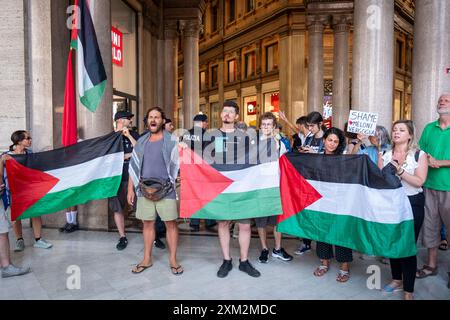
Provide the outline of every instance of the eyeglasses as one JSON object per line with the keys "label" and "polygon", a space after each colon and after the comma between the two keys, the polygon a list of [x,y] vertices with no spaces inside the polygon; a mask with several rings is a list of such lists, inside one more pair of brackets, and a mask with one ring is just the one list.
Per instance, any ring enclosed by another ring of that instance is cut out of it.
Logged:
{"label": "eyeglasses", "polygon": [[31,137],[27,137],[23,140],[31,140],[33,138]]}

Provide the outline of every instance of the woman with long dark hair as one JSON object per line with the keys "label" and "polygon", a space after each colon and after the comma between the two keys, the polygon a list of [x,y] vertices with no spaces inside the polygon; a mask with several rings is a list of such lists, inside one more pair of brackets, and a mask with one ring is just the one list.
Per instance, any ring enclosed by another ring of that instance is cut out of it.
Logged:
{"label": "woman with long dark hair", "polygon": [[[331,260],[335,256],[337,261],[340,263],[340,268],[336,278],[337,282],[346,282],[350,279],[349,268],[349,263],[353,261],[352,249],[339,246],[334,246],[335,255],[333,252],[333,246],[334,245],[322,242],[317,242],[316,251],[321,263],[314,272],[314,276],[320,277],[328,272]],[[324,143],[324,155],[339,155],[343,154],[346,147],[346,139],[343,131],[337,128],[333,127],[326,131],[323,137]]]}
{"label": "woman with long dark hair", "polygon": [[[4,165],[5,161],[11,159],[11,155],[29,154],[31,152],[30,148],[32,143],[32,139],[30,135],[27,131],[23,130],[19,130],[14,132],[11,136],[12,145],[9,147],[9,151],[2,156],[2,161]],[[45,240],[41,237],[42,225],[42,221],[40,216],[35,218],[31,218],[33,230],[35,241],[33,247],[38,248],[50,249],[53,245]],[[16,236],[16,243],[14,251],[23,251],[25,247],[22,231],[22,225],[21,220],[16,220],[13,226],[14,232]],[[5,174],[3,171],[1,174],[7,179]]]}

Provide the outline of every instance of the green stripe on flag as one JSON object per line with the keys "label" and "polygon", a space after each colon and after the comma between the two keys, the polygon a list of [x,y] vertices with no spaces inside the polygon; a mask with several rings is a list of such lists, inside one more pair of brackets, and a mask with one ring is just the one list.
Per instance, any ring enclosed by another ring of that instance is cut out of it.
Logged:
{"label": "green stripe on flag", "polygon": [[43,197],[30,208],[23,213],[18,219],[19,220],[35,217],[50,213],[56,212],[78,204],[82,204],[89,201],[102,199],[112,197],[116,195],[121,182],[121,175],[102,179],[94,180],[84,185],[63,190],[59,192],[50,193]]}
{"label": "green stripe on flag", "polygon": [[104,81],[93,87],[89,89],[84,92],[84,96],[80,97],[80,100],[82,104],[92,112],[95,112],[98,106],[99,105],[106,87],[106,80],[104,80]]}
{"label": "green stripe on flag", "polygon": [[72,40],[70,43],[70,47],[76,50],[78,49],[78,40],[76,39],[77,40]]}
{"label": "green stripe on flag", "polygon": [[194,214],[191,218],[226,220],[231,220],[251,218],[278,215],[282,213],[281,201],[279,194],[279,187],[274,188],[270,188],[238,193],[222,193]]}
{"label": "green stripe on flag", "polygon": [[380,256],[390,258],[397,258],[413,256],[417,254],[414,233],[414,220],[405,221],[398,224],[390,224],[371,222],[355,217],[308,210],[303,210],[302,212],[287,219],[281,222],[277,226],[277,231],[299,237],[310,239],[353,249],[371,255]]}

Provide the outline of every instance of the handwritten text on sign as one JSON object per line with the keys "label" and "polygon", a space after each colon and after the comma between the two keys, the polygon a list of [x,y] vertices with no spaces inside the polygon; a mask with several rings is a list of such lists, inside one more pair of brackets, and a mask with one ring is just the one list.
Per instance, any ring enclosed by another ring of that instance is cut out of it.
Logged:
{"label": "handwritten text on sign", "polygon": [[348,124],[348,132],[357,133],[361,133],[366,135],[371,136],[375,135],[376,131],[376,127],[378,119],[378,113],[371,113],[359,111],[351,110],[350,112]]}
{"label": "handwritten text on sign", "polygon": [[112,43],[112,62],[117,65],[119,66],[123,66],[123,44],[122,46],[123,34],[116,28],[112,27],[111,31]]}

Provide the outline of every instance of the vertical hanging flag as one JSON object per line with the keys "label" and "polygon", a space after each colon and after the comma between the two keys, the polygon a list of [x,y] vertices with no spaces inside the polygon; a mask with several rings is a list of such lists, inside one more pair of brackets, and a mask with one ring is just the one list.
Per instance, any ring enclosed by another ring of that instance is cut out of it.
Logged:
{"label": "vertical hanging flag", "polygon": [[100,102],[106,86],[106,81],[107,77],[97,40],[95,29],[88,4],[86,0],[79,0],[77,8],[80,12],[76,15],[80,20],[78,24],[79,28],[76,33],[76,38],[72,39],[71,46],[77,49],[77,61],[78,89],[81,103],[92,112],[95,112]]}

